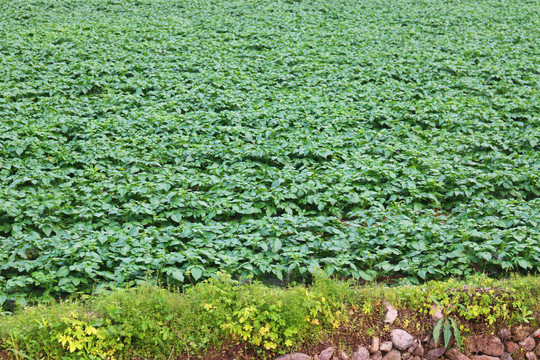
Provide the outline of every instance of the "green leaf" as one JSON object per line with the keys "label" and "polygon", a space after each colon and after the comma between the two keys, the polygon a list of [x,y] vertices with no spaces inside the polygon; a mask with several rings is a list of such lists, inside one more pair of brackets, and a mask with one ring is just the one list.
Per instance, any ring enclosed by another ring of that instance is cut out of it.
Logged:
{"label": "green leaf", "polygon": [[181,222],[182,218],[182,216],[180,212],[175,212],[171,215],[171,219],[176,222],[179,223]]}
{"label": "green leaf", "polygon": [[197,267],[192,267],[190,271],[194,279],[197,280],[200,278],[201,278],[203,271],[201,268]]}
{"label": "green leaf", "polygon": [[282,246],[282,242],[278,239],[275,240],[275,241],[272,249],[273,253],[277,253],[281,248]]}
{"label": "green leaf", "polygon": [[454,337],[455,337],[458,348],[459,349],[461,349],[463,344],[462,345],[462,340],[459,328],[454,320],[454,319],[451,318],[450,320],[452,324],[454,332]]}
{"label": "green leaf", "polygon": [[60,279],[58,283],[59,286],[63,286],[64,285],[72,282],[72,279],[70,278],[65,277],[61,279]]}
{"label": "green leaf", "polygon": [[444,322],[444,318],[439,319],[439,320],[434,328],[433,333],[434,342],[437,346],[441,332],[441,329]]}
{"label": "green leaf", "polygon": [[436,298],[430,295],[429,298],[436,304],[439,309],[443,309],[442,305],[440,303]]}
{"label": "green leaf", "polygon": [[518,259],[517,261],[518,265],[525,269],[527,269],[531,267],[532,267],[530,263],[527,260],[523,259]]}
{"label": "green leaf", "polygon": [[41,229],[48,238],[51,234],[52,232],[52,227],[50,226],[45,226]]}
{"label": "green leaf", "polygon": [[358,273],[361,278],[367,281],[373,281],[373,276],[370,275],[364,271],[360,270],[358,270]]}
{"label": "green leaf", "polygon": [[57,270],[56,275],[57,277],[61,278],[66,277],[69,273],[70,271],[68,267],[66,266],[64,266]]}
{"label": "green leaf", "polygon": [[447,349],[449,345],[451,337],[450,324],[447,320],[444,325],[444,347]]}
{"label": "green leaf", "polygon": [[[184,275],[182,271],[178,269],[174,269],[170,274],[172,277],[180,282],[183,282],[184,280]],[[192,272],[193,274],[193,269]],[[195,278],[195,275],[194,276]]]}
{"label": "green leaf", "polygon": [[485,253],[480,253],[480,256],[487,261],[491,260],[492,259],[492,255],[488,253],[484,252]]}

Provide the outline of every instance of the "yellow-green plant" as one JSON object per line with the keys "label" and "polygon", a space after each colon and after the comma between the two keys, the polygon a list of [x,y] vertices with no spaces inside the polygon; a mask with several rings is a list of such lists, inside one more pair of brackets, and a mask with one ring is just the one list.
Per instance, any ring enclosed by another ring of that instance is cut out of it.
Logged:
{"label": "yellow-green plant", "polygon": [[95,327],[79,317],[76,313],[71,313],[63,319],[67,326],[62,333],[57,335],[57,339],[63,348],[76,355],[80,359],[101,359],[114,360],[116,351],[123,347],[122,343],[118,342],[111,338],[111,334],[105,329],[101,327]]}
{"label": "yellow-green plant", "polygon": [[281,302],[258,308],[252,305],[240,309],[234,312],[229,321],[221,326],[232,334],[258,347],[262,347],[267,350],[272,350],[276,349],[278,345],[283,344],[288,347],[293,345],[293,337],[299,330],[293,327],[289,327],[282,315],[282,310],[283,306]]}

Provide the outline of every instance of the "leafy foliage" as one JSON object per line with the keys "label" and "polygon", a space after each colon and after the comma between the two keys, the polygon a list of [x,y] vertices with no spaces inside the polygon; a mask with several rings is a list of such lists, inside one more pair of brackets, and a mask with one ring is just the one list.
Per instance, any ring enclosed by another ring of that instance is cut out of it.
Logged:
{"label": "leafy foliage", "polygon": [[536,2],[505,0],[432,2],[428,1],[330,1],[202,1],[18,0],[0,3],[0,290],[0,303],[32,294],[55,294],[118,286],[144,279],[149,273],[179,285],[206,278],[221,268],[237,277],[293,279],[310,275],[317,267],[342,276],[371,280],[381,276],[401,276],[412,282],[481,272],[540,271],[540,151],[540,102],[537,40],[540,36],[540,7]]}

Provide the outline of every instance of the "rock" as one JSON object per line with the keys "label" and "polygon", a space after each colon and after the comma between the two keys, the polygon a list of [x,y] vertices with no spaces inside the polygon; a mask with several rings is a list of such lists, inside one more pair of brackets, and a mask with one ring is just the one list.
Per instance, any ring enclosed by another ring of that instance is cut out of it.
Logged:
{"label": "rock", "polygon": [[514,340],[516,342],[522,341],[524,339],[529,336],[532,332],[529,326],[520,326],[516,328],[515,328],[513,332],[513,335],[512,340]]}
{"label": "rock", "polygon": [[398,313],[396,309],[389,303],[388,302],[384,302],[384,306],[385,305],[387,312],[384,321],[386,323],[392,324],[396,319],[398,315]]}
{"label": "rock", "polygon": [[381,351],[379,351],[375,353],[372,356],[372,360],[381,360],[383,359],[383,355],[382,355]]}
{"label": "rock", "polygon": [[535,353],[530,351],[525,354],[525,358],[528,360],[537,360],[537,357]]}
{"label": "rock", "polygon": [[504,343],[505,351],[511,354],[513,354],[518,351],[519,347],[520,346],[516,343],[511,341],[508,341]]}
{"label": "rock", "polygon": [[485,355],[481,355],[477,356],[472,356],[471,359],[474,360],[499,360],[499,358],[497,357]]}
{"label": "rock", "polygon": [[279,357],[275,360],[310,360],[310,358],[308,355],[301,353],[295,353],[291,354],[286,354]]}
{"label": "rock", "polygon": [[386,341],[381,344],[379,349],[384,352],[388,352],[393,349],[392,348],[393,346],[391,341]]}
{"label": "rock", "polygon": [[413,343],[413,345],[411,345],[408,349],[407,347],[407,352],[412,354],[420,344],[420,342],[419,341],[415,339]]}
{"label": "rock", "polygon": [[446,357],[451,360],[470,360],[467,356],[461,353],[461,352],[454,348],[447,350],[445,354]]}
{"label": "rock", "polygon": [[444,316],[442,312],[436,305],[432,305],[430,312],[432,319],[436,322],[443,318]]}
{"label": "rock", "polygon": [[533,350],[535,347],[535,341],[532,336],[529,336],[519,342],[519,344],[524,350],[529,351]]}
{"label": "rock", "polygon": [[413,356],[419,357],[423,357],[424,355],[424,348],[421,343],[419,343],[415,350],[412,353]]}
{"label": "rock", "polygon": [[539,338],[540,336],[540,329],[538,329],[532,334],[533,338]]}
{"label": "rock", "polygon": [[536,347],[535,352],[538,357],[539,355],[540,357],[540,344]]}
{"label": "rock", "polygon": [[503,342],[511,338],[511,333],[508,329],[504,328],[505,329],[501,329],[500,333],[500,337]]}
{"label": "rock", "polygon": [[405,360],[410,360],[412,358],[412,354],[411,354],[407,352],[405,352],[404,354],[403,352],[402,359]]}
{"label": "rock", "polygon": [[401,329],[396,329],[391,332],[391,337],[393,346],[398,349],[401,350],[405,350],[410,347],[414,344],[414,338],[407,332]]}
{"label": "rock", "polygon": [[439,358],[444,354],[446,350],[445,347],[439,347],[439,348],[429,351],[426,356],[427,360],[434,360]]}
{"label": "rock", "polygon": [[415,356],[411,359],[414,360],[422,360],[421,357],[417,356]]}
{"label": "rock", "polygon": [[[349,358],[346,352],[345,351],[341,351],[340,355],[340,359],[343,360],[349,360]],[[354,354],[353,355],[354,357]]]}
{"label": "rock", "polygon": [[398,350],[394,349],[392,349],[384,356],[382,360],[401,360],[401,354]]}
{"label": "rock", "polygon": [[319,356],[319,360],[330,360],[332,357],[334,352],[334,348],[332,347],[330,347],[321,352]]}
{"label": "rock", "polygon": [[472,353],[482,353],[486,355],[497,356],[502,356],[504,351],[504,346],[499,338],[494,336],[476,336],[469,339],[468,344],[468,351]]}
{"label": "rock", "polygon": [[505,352],[504,352],[501,358],[501,360],[513,360],[511,355],[509,353]]}
{"label": "rock", "polygon": [[380,340],[379,337],[373,337],[371,343],[371,345],[369,350],[372,354],[377,352],[378,351],[379,351]]}
{"label": "rock", "polygon": [[354,352],[352,356],[352,360],[369,360],[370,354],[367,348],[363,347],[364,346],[359,346],[356,352]]}

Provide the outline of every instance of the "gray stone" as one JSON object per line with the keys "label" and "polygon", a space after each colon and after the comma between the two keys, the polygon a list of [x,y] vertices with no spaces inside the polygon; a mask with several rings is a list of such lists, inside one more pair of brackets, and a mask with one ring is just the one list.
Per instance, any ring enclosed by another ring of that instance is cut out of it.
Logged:
{"label": "gray stone", "polygon": [[384,341],[380,346],[380,351],[387,352],[391,350],[393,346],[391,341]]}
{"label": "gray stone", "polygon": [[383,358],[382,352],[380,351],[377,352],[372,355],[372,360],[382,360]]}
{"label": "gray stone", "polygon": [[445,354],[446,357],[451,360],[470,360],[467,356],[461,353],[461,352],[454,348],[447,350]]}
{"label": "gray stone", "polygon": [[291,354],[286,354],[279,357],[275,360],[310,360],[310,358],[308,355],[301,353],[295,353]]}
{"label": "gray stone", "polygon": [[422,344],[420,343],[419,343],[415,350],[412,353],[413,356],[423,357],[424,355],[424,348]]}
{"label": "gray stone", "polygon": [[516,343],[512,341],[508,341],[504,343],[505,351],[511,354],[513,354],[517,352],[519,348],[519,345]]}
{"label": "gray stone", "polygon": [[352,356],[352,360],[369,360],[370,354],[367,348],[363,347],[364,346],[359,346],[357,350],[357,351],[354,352]]}
{"label": "gray stone", "polygon": [[341,360],[349,360],[349,358],[346,352],[345,351],[341,351],[341,352],[340,356]]}
{"label": "gray stone", "polygon": [[512,339],[513,340],[516,342],[522,341],[524,339],[529,336],[532,332],[530,327],[526,326],[519,326],[513,330],[513,334]]}
{"label": "gray stone", "polygon": [[396,309],[389,303],[388,302],[384,302],[384,306],[385,305],[387,312],[384,321],[386,323],[392,324],[396,319],[398,315],[398,313]]}
{"label": "gray stone", "polygon": [[379,352],[380,341],[379,337],[373,337],[371,343],[370,349],[369,350],[372,354],[377,352],[378,350]]}
{"label": "gray stone", "polygon": [[414,338],[408,332],[401,329],[396,329],[391,332],[391,336],[392,342],[394,347],[400,350],[405,350],[412,346],[414,343]]}
{"label": "gray stone", "polygon": [[472,356],[471,359],[474,360],[499,360],[499,358],[497,357],[485,355],[480,355],[476,356]]}
{"label": "gray stone", "polygon": [[529,336],[519,342],[519,344],[523,349],[527,351],[531,351],[534,349],[536,344],[535,341],[532,336]]}
{"label": "gray stone", "polygon": [[525,356],[527,360],[537,360],[537,357],[535,353],[531,351],[530,351],[526,353]]}
{"label": "gray stone", "polygon": [[540,329],[537,329],[532,335],[535,339],[540,337]]}
{"label": "gray stone", "polygon": [[413,345],[411,345],[408,349],[407,347],[407,352],[411,353],[412,354],[420,344],[419,340],[415,339],[413,343]]}
{"label": "gray stone", "polygon": [[475,354],[480,353],[487,355],[499,357],[503,355],[504,349],[504,345],[498,337],[492,336],[476,336],[470,338],[467,342],[467,347],[468,351]]}
{"label": "gray stone", "polygon": [[444,316],[442,312],[436,305],[432,305],[430,312],[432,319],[436,322],[443,318]]}
{"label": "gray stone", "polygon": [[508,329],[504,328],[505,329],[501,329],[500,333],[500,337],[503,342],[511,338],[511,333]]}
{"label": "gray stone", "polygon": [[436,349],[434,349],[428,352],[426,357],[427,359],[428,360],[434,360],[439,358],[444,354],[446,350],[445,347],[440,347]]}
{"label": "gray stone", "polygon": [[383,360],[401,360],[401,352],[395,349],[391,349],[383,358]]}
{"label": "gray stone", "polygon": [[330,360],[332,357],[334,352],[334,348],[333,347],[329,347],[321,352],[319,356],[319,360]]}
{"label": "gray stone", "polygon": [[411,354],[407,352],[406,352],[402,354],[402,360],[410,360],[412,358],[412,354]]}
{"label": "gray stone", "polygon": [[540,344],[536,347],[535,352],[538,357],[539,355],[540,357]]}
{"label": "gray stone", "polygon": [[507,352],[504,352],[501,358],[501,360],[513,360],[511,355]]}

